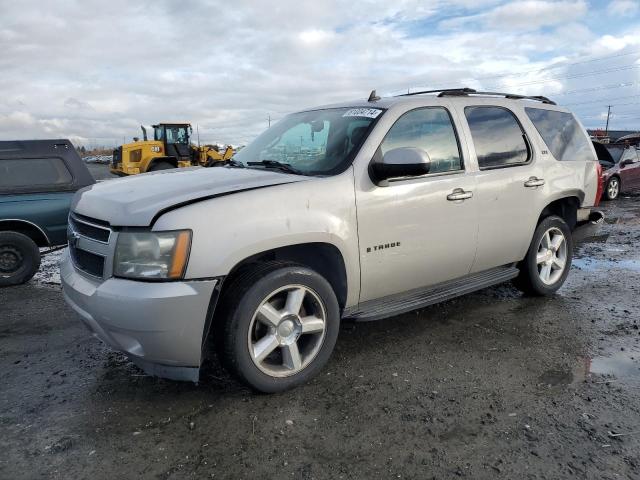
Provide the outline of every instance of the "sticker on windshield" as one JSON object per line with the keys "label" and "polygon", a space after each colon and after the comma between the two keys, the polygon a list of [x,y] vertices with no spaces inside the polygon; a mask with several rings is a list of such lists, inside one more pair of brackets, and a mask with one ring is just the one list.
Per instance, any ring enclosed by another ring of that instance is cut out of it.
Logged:
{"label": "sticker on windshield", "polygon": [[372,108],[353,108],[344,113],[342,117],[358,117],[377,118],[383,110]]}

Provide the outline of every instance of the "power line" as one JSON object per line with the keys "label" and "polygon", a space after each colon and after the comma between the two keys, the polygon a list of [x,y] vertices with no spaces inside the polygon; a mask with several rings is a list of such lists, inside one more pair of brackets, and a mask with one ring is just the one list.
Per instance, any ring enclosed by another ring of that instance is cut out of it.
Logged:
{"label": "power line", "polygon": [[[541,84],[551,82],[558,80],[567,80],[585,77],[635,69],[640,68],[640,64],[626,65],[604,69],[557,76],[539,80],[535,80],[508,85],[509,88]],[[568,92],[560,92],[557,96],[594,91],[612,89],[626,87],[640,84],[640,82],[629,82],[625,84],[614,84],[586,89],[579,90],[575,90]],[[505,84],[496,86],[482,87],[488,90],[496,90],[505,89]],[[415,89],[422,88],[432,88],[431,87],[411,87]],[[471,81],[476,81],[480,78],[476,78]]]}
{"label": "power line", "polygon": [[589,63],[632,55],[640,55],[640,51],[633,51],[635,52],[630,52],[599,57],[587,60],[568,63],[561,63],[538,69],[536,69],[520,72],[504,72],[499,74],[481,77],[476,77],[475,80],[480,80],[513,76],[519,76],[534,73],[538,73],[558,68],[573,66]]}
{"label": "power line", "polygon": [[[578,102],[564,104],[564,106],[572,106],[589,104],[602,102],[605,103],[612,101],[622,100],[630,98],[635,98],[640,97],[640,93],[635,95],[631,95],[612,98],[603,98],[591,100],[590,101]],[[626,104],[621,104],[613,105],[611,106],[627,105]]]}
{"label": "power line", "polygon": [[610,90],[638,85],[640,85],[640,82],[635,81],[633,82],[604,85],[602,86],[583,89],[578,89],[565,92],[561,92],[552,94],[554,97],[570,95],[578,93],[586,93],[595,91]]}
{"label": "power line", "polygon": [[[549,82],[557,80],[564,80],[587,77],[588,76],[597,75],[634,69],[640,67],[640,64],[633,64],[624,66],[609,68],[610,69],[599,70],[559,76],[538,80],[509,85],[509,87],[525,86]],[[485,87],[489,89],[502,88],[502,86],[494,86],[492,87]]]}

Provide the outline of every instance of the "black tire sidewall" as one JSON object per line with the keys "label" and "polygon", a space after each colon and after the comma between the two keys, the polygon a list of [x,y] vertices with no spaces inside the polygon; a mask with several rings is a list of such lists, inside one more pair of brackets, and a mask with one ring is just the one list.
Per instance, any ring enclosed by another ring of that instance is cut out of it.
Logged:
{"label": "black tire sidewall", "polygon": [[[557,216],[551,216],[546,218],[540,223],[536,229],[526,258],[528,279],[530,286],[535,294],[540,295],[549,295],[555,293],[564,283],[569,273],[571,267],[573,255],[573,244],[571,232],[568,226],[564,220]],[[546,231],[554,227],[560,229],[564,235],[567,248],[567,258],[564,270],[562,276],[554,284],[550,285],[543,283],[538,274],[537,255],[538,246],[542,237]]]}
{"label": "black tire sidewall", "polygon": [[[319,372],[328,360],[332,352],[339,332],[340,318],[338,303],[333,289],[325,279],[313,270],[300,266],[292,266],[278,269],[267,274],[248,287],[233,310],[227,324],[227,331],[225,335],[225,350],[229,366],[247,383],[254,389],[266,393],[283,391],[305,383]],[[288,377],[277,378],[267,375],[256,366],[250,356],[247,344],[249,327],[255,311],[266,297],[279,288],[290,284],[300,284],[314,291],[323,303],[326,313],[326,331],[323,343],[316,357],[302,371]]]}
{"label": "black tire sidewall", "polygon": [[0,245],[10,245],[19,250],[23,258],[22,263],[17,271],[8,276],[3,276],[0,273],[0,286],[5,286],[18,285],[26,282],[32,278],[39,268],[41,259],[39,250],[36,244],[32,239],[25,235],[17,232],[0,232]]}

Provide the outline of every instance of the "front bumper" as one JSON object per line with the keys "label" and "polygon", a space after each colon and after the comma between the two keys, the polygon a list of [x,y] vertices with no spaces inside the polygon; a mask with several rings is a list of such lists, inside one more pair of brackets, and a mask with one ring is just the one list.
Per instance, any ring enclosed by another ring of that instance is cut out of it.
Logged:
{"label": "front bumper", "polygon": [[62,284],[65,300],[78,314],[94,335],[113,348],[122,352],[149,374],[171,379],[197,381],[202,358],[202,343],[209,305],[217,280],[170,282],[144,282],[115,278],[97,280],[80,273],[75,269],[67,251],[60,262]]}

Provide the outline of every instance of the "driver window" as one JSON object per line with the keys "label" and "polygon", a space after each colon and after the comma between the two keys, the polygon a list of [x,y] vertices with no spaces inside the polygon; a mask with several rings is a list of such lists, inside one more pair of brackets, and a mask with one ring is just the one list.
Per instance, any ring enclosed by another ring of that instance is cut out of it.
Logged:
{"label": "driver window", "polygon": [[637,152],[635,147],[627,147],[624,152],[621,158],[621,161],[630,160],[634,163],[638,161],[638,159]]}
{"label": "driver window", "polygon": [[406,113],[398,119],[387,134],[380,148],[383,155],[390,150],[405,147],[419,148],[427,152],[431,161],[430,173],[439,173],[462,170],[462,162],[455,131],[448,111],[441,107],[430,107],[413,110]]}

